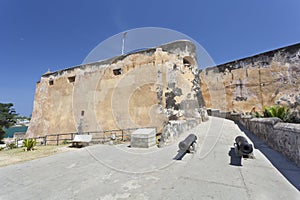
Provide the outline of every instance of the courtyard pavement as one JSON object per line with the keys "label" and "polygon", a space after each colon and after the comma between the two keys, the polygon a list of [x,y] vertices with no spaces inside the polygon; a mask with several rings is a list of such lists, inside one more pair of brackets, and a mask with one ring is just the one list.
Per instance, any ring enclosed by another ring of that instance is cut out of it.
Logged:
{"label": "courtyard pavement", "polygon": [[[237,199],[251,199],[256,200],[273,199],[300,199],[300,169],[264,144],[261,140],[241,128],[231,121],[219,118],[210,117],[209,121],[201,124],[180,136],[179,140],[191,133],[197,134],[197,151],[193,154],[187,154],[180,160],[174,160],[178,150],[178,140],[163,148],[152,147],[148,149],[129,148],[128,144],[110,145],[95,145],[23,163],[0,168],[0,199],[6,200],[15,199],[101,199],[105,200],[116,199]],[[254,159],[244,159],[240,160],[234,156],[233,150],[234,138],[239,135],[245,136],[250,143],[254,144]]]}

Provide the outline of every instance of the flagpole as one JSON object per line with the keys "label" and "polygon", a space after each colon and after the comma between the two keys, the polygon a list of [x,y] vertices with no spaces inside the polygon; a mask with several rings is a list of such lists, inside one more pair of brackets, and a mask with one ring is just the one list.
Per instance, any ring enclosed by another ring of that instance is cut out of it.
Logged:
{"label": "flagpole", "polygon": [[125,45],[125,38],[127,34],[127,32],[125,32],[123,33],[122,44],[122,52],[121,50],[123,56],[124,53]]}

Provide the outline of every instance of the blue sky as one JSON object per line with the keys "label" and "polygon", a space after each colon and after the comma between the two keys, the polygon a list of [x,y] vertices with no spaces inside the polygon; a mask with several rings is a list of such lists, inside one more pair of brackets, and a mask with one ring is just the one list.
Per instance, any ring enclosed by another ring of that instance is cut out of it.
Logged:
{"label": "blue sky", "polygon": [[143,27],[162,27],[178,31],[187,35],[195,40],[205,48],[216,64],[223,63],[281,47],[300,42],[300,0],[225,0],[192,0],[188,1],[176,0],[153,0],[149,1],[139,0],[90,0],[53,0],[49,1],[37,0],[0,0],[0,65],[1,69],[0,78],[0,102],[14,102],[14,107],[19,114],[29,116],[32,112],[35,88],[36,83],[49,68],[53,71],[81,64],[85,58],[99,43],[112,36],[126,30]]}

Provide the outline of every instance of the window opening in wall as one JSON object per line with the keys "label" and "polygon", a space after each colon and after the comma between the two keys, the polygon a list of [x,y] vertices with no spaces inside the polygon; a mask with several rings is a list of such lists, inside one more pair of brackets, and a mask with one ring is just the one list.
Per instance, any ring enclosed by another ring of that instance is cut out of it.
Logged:
{"label": "window opening in wall", "polygon": [[54,81],[53,80],[49,80],[49,85],[53,85],[54,83]]}
{"label": "window opening in wall", "polygon": [[121,75],[122,73],[122,72],[121,68],[117,68],[119,69],[114,69],[113,72],[114,75]]}
{"label": "window opening in wall", "polygon": [[189,56],[187,56],[183,58],[183,65],[189,67],[193,65],[194,65],[194,60]]}
{"label": "window opening in wall", "polygon": [[84,111],[81,111],[81,115],[83,118],[84,114]]}
{"label": "window opening in wall", "polygon": [[70,76],[72,77],[68,77],[69,84],[70,83],[76,82],[75,81],[75,76]]}
{"label": "window opening in wall", "polygon": [[191,65],[189,61],[188,60],[184,58],[183,61],[184,66],[190,66]]}

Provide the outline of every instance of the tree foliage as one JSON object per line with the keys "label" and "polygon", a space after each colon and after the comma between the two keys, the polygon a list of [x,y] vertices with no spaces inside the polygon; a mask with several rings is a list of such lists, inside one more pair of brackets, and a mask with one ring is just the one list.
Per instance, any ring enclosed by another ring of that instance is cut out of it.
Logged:
{"label": "tree foliage", "polygon": [[8,128],[13,125],[14,125],[16,121],[15,118],[17,115],[14,108],[12,103],[0,103],[0,143],[5,133],[4,128]]}

